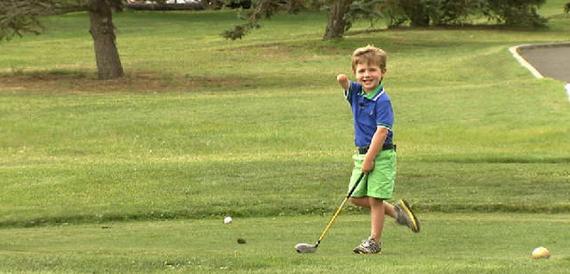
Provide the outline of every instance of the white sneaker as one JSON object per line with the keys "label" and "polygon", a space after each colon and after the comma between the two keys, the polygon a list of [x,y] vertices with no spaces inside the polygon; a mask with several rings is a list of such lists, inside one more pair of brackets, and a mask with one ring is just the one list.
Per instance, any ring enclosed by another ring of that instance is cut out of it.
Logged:
{"label": "white sneaker", "polygon": [[368,239],[362,241],[362,243],[353,249],[353,252],[357,254],[375,254],[381,252],[381,242],[380,244],[375,242],[372,238],[368,238]]}

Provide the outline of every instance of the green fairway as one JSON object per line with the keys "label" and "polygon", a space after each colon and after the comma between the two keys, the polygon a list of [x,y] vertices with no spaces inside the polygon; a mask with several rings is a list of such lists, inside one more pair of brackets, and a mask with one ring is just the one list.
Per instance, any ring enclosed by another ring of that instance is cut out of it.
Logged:
{"label": "green fairway", "polygon": [[[548,29],[531,30],[496,27],[367,29],[367,22],[358,22],[342,41],[321,41],[327,17],[324,12],[303,12],[297,15],[277,15],[240,41],[225,41],[219,34],[239,21],[233,11],[181,12],[126,12],[114,14],[119,52],[127,75],[122,79],[98,82],[87,13],[75,13],[44,18],[46,33],[0,42],[0,272],[94,272],[213,271],[305,273],[325,272],[478,273],[562,273],[570,267],[569,239],[565,238],[570,210],[570,104],[561,82],[550,79],[537,80],[511,56],[508,47],[521,44],[569,41],[570,17],[561,13],[564,0],[548,1],[540,12],[550,18]],[[424,219],[424,231],[417,236],[392,224],[387,224],[384,255],[358,258],[349,252],[365,236],[369,227],[365,212],[349,206],[316,254],[304,256],[292,252],[296,242],[314,242],[346,191],[354,145],[351,113],[334,78],[339,73],[350,74],[350,54],[357,47],[371,44],[385,49],[389,55],[386,88],[392,100],[396,116],[395,141],[398,146],[398,171],[395,198],[407,198]],[[528,257],[533,247],[545,245],[554,253],[550,260],[532,261]],[[233,215],[236,221],[228,227],[221,224],[224,215]],[[236,238],[244,237],[249,243],[237,246]]]}
{"label": "green fairway", "polygon": [[[47,272],[110,272],[115,273],[168,271],[204,273],[215,272],[246,273],[376,273],[380,272],[401,273],[565,273],[570,266],[570,239],[564,236],[570,223],[570,215],[518,214],[425,214],[423,230],[420,234],[415,234],[391,222],[387,223],[384,238],[384,249],[382,255],[362,256],[352,254],[352,249],[367,233],[367,215],[342,216],[314,254],[297,254],[292,247],[299,242],[314,242],[330,216],[254,218],[235,218],[232,224],[224,225],[221,219],[125,223],[106,223],[71,226],[64,225],[36,228],[0,230],[0,255],[2,259],[0,271]],[[530,258],[531,249],[544,245],[553,253],[550,259],[534,260]],[[237,238],[244,238],[247,244],[237,244]]]}
{"label": "green fairway", "polygon": [[[396,110],[396,139],[399,155],[397,196],[410,198],[418,209],[441,211],[463,210],[480,211],[568,212],[570,208],[568,199],[570,135],[568,103],[561,83],[550,80],[536,80],[511,57],[507,49],[516,44],[564,39],[566,34],[559,30],[525,31],[484,30],[401,30],[352,35],[339,42],[323,42],[318,38],[322,27],[302,28],[307,20],[323,20],[312,13],[276,18],[244,40],[233,43],[229,41],[161,53],[163,57],[142,58],[136,54],[152,54],[156,46],[136,40],[149,34],[128,28],[138,20],[173,20],[187,17],[189,26],[207,17],[209,13],[124,13],[117,16],[123,60],[129,76],[121,80],[97,81],[89,70],[65,65],[69,52],[80,55],[69,60],[74,64],[82,62],[94,66],[90,50],[77,47],[75,42],[64,43],[62,51],[54,51],[51,44],[74,39],[87,45],[90,40],[79,37],[85,14],[75,14],[49,18],[50,30],[46,34],[3,43],[0,64],[6,71],[0,85],[1,122],[0,155],[3,201],[0,210],[0,225],[32,225],[40,223],[217,216],[229,213],[241,216],[267,216],[321,213],[331,211],[336,205],[332,202],[344,189],[351,167],[350,158],[353,150],[351,114],[334,80],[336,72],[349,73],[348,57],[353,48],[370,42],[386,48],[390,56],[387,86]],[[270,44],[264,41],[271,27],[296,29],[297,40],[278,38]],[[202,35],[206,41],[215,40],[218,30],[185,28],[189,35]],[[232,12],[213,13],[210,20],[226,19],[231,24]],[[241,65],[259,54],[264,59],[247,66]],[[163,30],[158,26],[147,30],[162,36]],[[68,25],[75,25],[67,32],[54,31]],[[179,64],[180,60],[208,65]],[[554,25],[569,18],[551,20]],[[183,40],[172,44],[185,48]]]}

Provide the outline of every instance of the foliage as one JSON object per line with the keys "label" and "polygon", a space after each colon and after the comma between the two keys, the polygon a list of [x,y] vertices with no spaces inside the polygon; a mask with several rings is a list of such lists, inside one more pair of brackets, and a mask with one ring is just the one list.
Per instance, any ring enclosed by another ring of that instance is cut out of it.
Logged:
{"label": "foliage", "polygon": [[570,13],[570,2],[569,2],[565,4],[564,8],[564,12],[566,13]]}
{"label": "foliage", "polygon": [[385,0],[382,9],[388,18],[388,26],[391,27],[400,25],[408,21],[413,26],[446,25],[456,25],[466,23],[470,16],[480,14],[487,16],[490,20],[494,20],[512,26],[526,26],[537,27],[545,25],[546,20],[538,15],[537,10],[544,2],[544,0],[463,0],[459,1],[449,0]]}
{"label": "foliage", "polygon": [[[461,25],[467,23],[471,16],[484,15],[488,18],[510,26],[525,26],[536,27],[545,26],[546,20],[538,15],[537,10],[544,2],[543,0],[408,0],[356,0],[351,3],[343,18],[346,22],[345,30],[350,29],[355,21],[362,20],[367,20],[372,27],[378,19],[385,19],[389,28],[401,25],[408,22],[412,26],[426,27],[432,25]],[[277,12],[283,10],[295,11],[302,7],[321,8],[329,11],[331,5],[336,2],[332,0],[284,0],[278,1],[260,0],[255,3],[255,8],[242,17],[247,23],[237,25],[232,29],[224,32],[223,36],[232,40],[240,39],[251,30],[260,27],[259,20],[270,17]],[[328,16],[336,16],[332,14]]]}
{"label": "foliage", "polygon": [[358,20],[367,20],[372,28],[374,24],[377,20],[385,17],[381,10],[384,0],[357,0],[352,3],[348,12],[345,17],[348,23],[346,29],[347,31],[352,25],[352,23]]}
{"label": "foliage", "polygon": [[407,22],[409,18],[404,10],[399,4],[398,0],[384,0],[384,2],[381,9],[382,13],[386,18],[388,28],[399,26]]}
{"label": "foliage", "polygon": [[428,6],[429,0],[397,0],[393,2],[395,2],[404,12],[406,16],[410,21],[412,26],[428,26],[430,20],[428,12]]}
{"label": "foliage", "polygon": [[15,36],[21,36],[25,33],[39,34],[44,29],[38,19],[38,16],[50,14],[54,11],[55,2],[51,0],[30,0],[26,1],[16,0],[4,0],[0,2],[0,41],[4,39],[8,40]]}
{"label": "foliage", "polygon": [[545,27],[547,20],[538,14],[538,8],[545,3],[545,0],[487,0],[484,5],[482,11],[489,18],[510,26]]}
{"label": "foliage", "polygon": [[85,10],[89,8],[90,2],[97,1],[106,1],[110,6],[116,10],[121,10],[123,6],[122,0],[2,0],[0,3],[0,40],[8,40],[16,36],[22,37],[25,33],[40,34],[44,29],[38,17],[49,15],[64,13],[72,11]]}
{"label": "foliage", "polygon": [[465,23],[469,16],[476,14],[479,10],[484,0],[441,0],[435,1],[427,1],[426,4],[430,20],[433,25],[457,25]]}
{"label": "foliage", "polygon": [[237,25],[232,29],[224,31],[222,35],[226,38],[233,40],[240,39],[250,31],[260,27],[259,20],[264,19],[269,19],[275,14],[281,11],[286,11],[290,13],[296,13],[303,7],[304,1],[302,0],[285,0],[281,1],[269,0],[260,0],[255,2],[251,10],[244,15],[240,14],[241,19],[248,22]]}
{"label": "foliage", "polygon": [[124,7],[124,1],[122,0],[77,0],[80,4],[81,5],[88,8],[91,6],[94,6],[96,2],[104,2],[115,11],[122,11]]}

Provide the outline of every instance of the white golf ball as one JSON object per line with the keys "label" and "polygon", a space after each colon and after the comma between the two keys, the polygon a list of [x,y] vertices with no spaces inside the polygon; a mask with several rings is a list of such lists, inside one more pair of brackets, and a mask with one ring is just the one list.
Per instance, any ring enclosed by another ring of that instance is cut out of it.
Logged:
{"label": "white golf ball", "polygon": [[531,258],[535,259],[548,258],[551,256],[550,251],[544,247],[538,247],[534,249],[533,249],[531,253]]}
{"label": "white golf ball", "polygon": [[231,224],[233,220],[230,216],[226,216],[224,219],[224,224]]}

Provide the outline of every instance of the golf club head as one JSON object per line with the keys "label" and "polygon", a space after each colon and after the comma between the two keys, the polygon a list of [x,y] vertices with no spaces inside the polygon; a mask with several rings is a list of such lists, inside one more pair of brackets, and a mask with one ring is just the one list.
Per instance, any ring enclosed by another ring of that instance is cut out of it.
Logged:
{"label": "golf club head", "polygon": [[299,244],[295,245],[295,250],[299,253],[312,253],[316,252],[317,247],[315,245],[306,243],[297,243]]}

